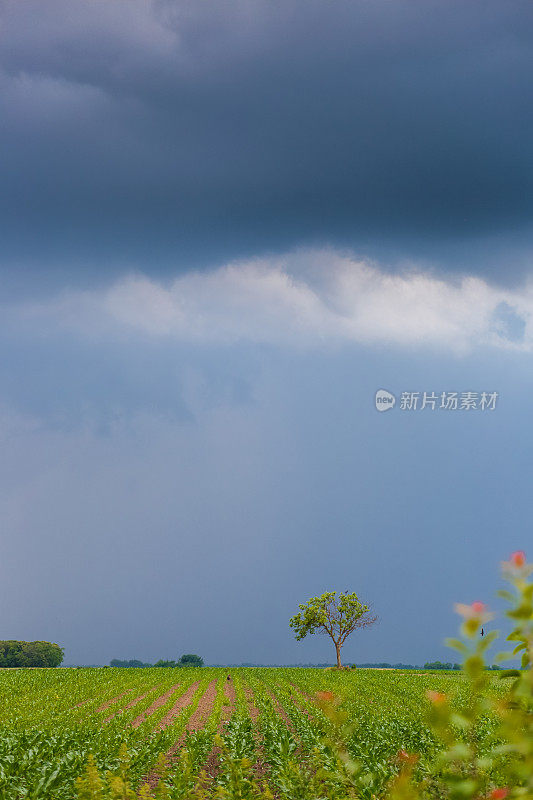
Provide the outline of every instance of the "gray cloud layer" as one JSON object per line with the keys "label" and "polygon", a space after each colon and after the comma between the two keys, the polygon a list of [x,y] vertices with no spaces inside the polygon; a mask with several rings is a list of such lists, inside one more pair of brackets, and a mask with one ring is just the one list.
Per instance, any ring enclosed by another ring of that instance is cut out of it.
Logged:
{"label": "gray cloud layer", "polygon": [[533,20],[530,2],[470,2],[359,0],[223,3],[51,0],[10,0],[2,3],[0,75],[3,150],[1,228],[5,264],[44,266],[48,271],[68,265],[106,270],[133,263],[155,271],[316,242],[352,245],[371,253],[386,249],[435,256],[435,242],[451,264],[465,258],[464,242],[491,242],[467,269],[491,270],[489,248],[502,271],[522,268],[532,209],[532,107],[530,102]]}

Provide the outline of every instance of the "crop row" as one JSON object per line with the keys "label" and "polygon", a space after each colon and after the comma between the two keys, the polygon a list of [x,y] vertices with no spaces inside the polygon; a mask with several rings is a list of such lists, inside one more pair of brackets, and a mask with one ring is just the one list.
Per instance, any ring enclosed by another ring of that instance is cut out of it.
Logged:
{"label": "crop row", "polygon": [[[333,791],[342,789],[343,774],[335,741],[341,727],[350,758],[356,763],[358,794],[369,798],[380,792],[396,769],[395,757],[399,750],[420,752],[429,762],[437,745],[425,722],[425,689],[444,691],[460,705],[467,687],[462,674],[363,670],[339,673],[300,669],[232,669],[230,682],[225,671],[213,669],[189,670],[155,669],[133,670],[87,669],[83,670],[3,671],[0,675],[0,800],[55,798],[69,800],[76,796],[75,779],[83,774],[90,754],[100,774],[121,771],[120,751],[128,753],[128,774],[133,788],[147,783],[152,793],[159,782],[164,782],[173,798],[185,797],[194,786],[201,785],[207,795],[218,789],[233,792],[235,780],[257,786],[266,785],[285,798],[306,798],[318,776]],[[322,692],[336,699],[334,715],[321,707],[315,698]],[[490,719],[485,720],[480,733],[481,744],[495,733]],[[502,691],[494,680],[494,694]],[[424,771],[424,760],[417,769]]]}

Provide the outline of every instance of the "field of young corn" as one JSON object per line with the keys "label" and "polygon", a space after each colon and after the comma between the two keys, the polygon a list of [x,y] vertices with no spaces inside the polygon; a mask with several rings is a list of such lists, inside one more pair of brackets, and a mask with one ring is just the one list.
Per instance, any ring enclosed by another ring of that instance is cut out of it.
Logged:
{"label": "field of young corn", "polygon": [[512,623],[510,658],[520,658],[521,668],[498,673],[485,670],[485,655],[498,633],[479,634],[493,616],[481,602],[456,607],[463,619],[460,639],[448,641],[463,657],[463,671],[270,669],[89,669],[0,670],[0,800],[87,800],[211,798],[279,798],[283,800],[346,800],[350,798],[400,800],[533,800],[533,583],[528,579],[533,569],[519,551],[504,565],[512,590],[500,593],[509,602],[508,616]]}
{"label": "field of young corn", "polygon": [[[95,770],[87,770],[88,760],[104,779],[106,773],[119,776],[127,767],[127,783],[153,796],[158,783],[167,785],[171,797],[186,797],[193,791],[239,797],[259,791],[289,798],[305,798],[313,777],[326,768],[332,786],[340,778],[334,741],[341,727],[348,731],[346,746],[358,770],[353,775],[361,797],[380,795],[398,768],[398,753],[421,753],[419,771],[431,764],[438,743],[427,726],[428,691],[445,693],[459,707],[465,702],[469,686],[462,673],[361,670],[338,672],[308,669],[103,669],[9,670],[0,671],[0,798],[69,798],[91,796],[91,778],[98,783]],[[479,728],[479,748],[490,742],[495,727],[489,716]],[[491,676],[491,691],[496,695],[503,691],[501,680]],[[163,768],[162,754],[168,754]]]}

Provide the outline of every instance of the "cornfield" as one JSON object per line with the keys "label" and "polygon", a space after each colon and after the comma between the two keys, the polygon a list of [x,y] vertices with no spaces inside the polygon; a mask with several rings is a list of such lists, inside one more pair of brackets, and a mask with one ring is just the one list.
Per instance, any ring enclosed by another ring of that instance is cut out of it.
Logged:
{"label": "cornfield", "polygon": [[510,637],[523,668],[495,674],[484,669],[484,655],[495,636],[478,637],[487,615],[481,604],[459,608],[464,617],[462,637],[450,643],[463,654],[463,671],[270,669],[124,669],[4,670],[0,672],[0,799],[62,800],[110,798],[279,798],[301,800],[320,798],[476,798],[533,797],[533,686],[530,663],[533,636],[533,585],[526,580],[531,569],[519,560],[510,567],[509,615],[515,627]]}

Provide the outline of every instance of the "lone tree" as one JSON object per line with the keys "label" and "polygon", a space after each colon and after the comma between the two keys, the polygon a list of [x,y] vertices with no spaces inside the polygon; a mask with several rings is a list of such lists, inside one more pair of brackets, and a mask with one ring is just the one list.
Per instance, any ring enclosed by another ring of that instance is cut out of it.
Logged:
{"label": "lone tree", "polygon": [[342,667],[340,653],[342,646],[349,635],[359,628],[369,627],[377,621],[377,616],[373,615],[370,608],[366,605],[361,603],[355,593],[333,591],[324,593],[320,596],[311,598],[307,603],[299,605],[300,612],[291,618],[289,623],[295,632],[295,638],[299,640],[303,639],[309,634],[321,633],[329,635],[335,645],[338,669]]}

